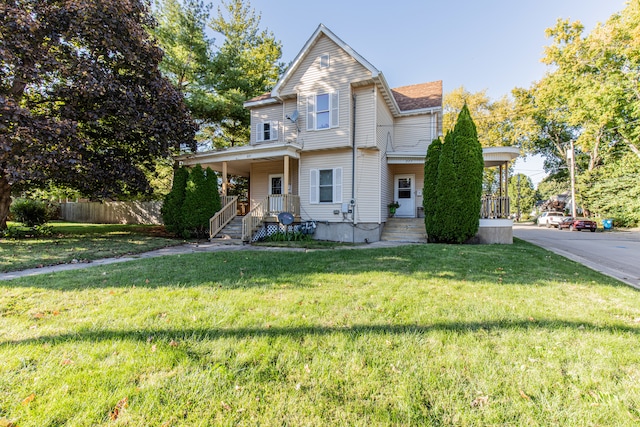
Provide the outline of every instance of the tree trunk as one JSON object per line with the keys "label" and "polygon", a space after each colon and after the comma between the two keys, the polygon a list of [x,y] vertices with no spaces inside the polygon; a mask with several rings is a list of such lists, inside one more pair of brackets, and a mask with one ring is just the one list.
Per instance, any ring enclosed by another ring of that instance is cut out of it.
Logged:
{"label": "tree trunk", "polygon": [[3,175],[0,175],[0,230],[5,230],[7,227],[7,220],[11,203],[11,186],[7,180]]}

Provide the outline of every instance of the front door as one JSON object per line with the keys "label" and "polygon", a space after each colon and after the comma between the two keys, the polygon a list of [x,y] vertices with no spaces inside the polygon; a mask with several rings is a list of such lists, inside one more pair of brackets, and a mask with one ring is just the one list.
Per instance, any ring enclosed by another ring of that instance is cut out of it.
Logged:
{"label": "front door", "polygon": [[[283,194],[283,185],[284,183],[282,174],[276,174],[272,175],[269,175],[269,196],[278,196]],[[270,212],[274,212],[278,213],[283,210],[283,197],[269,197],[269,208]]]}
{"label": "front door", "polygon": [[394,200],[398,202],[400,206],[397,210],[395,216],[398,217],[414,218],[416,216],[415,201],[415,175],[396,175],[394,181]]}

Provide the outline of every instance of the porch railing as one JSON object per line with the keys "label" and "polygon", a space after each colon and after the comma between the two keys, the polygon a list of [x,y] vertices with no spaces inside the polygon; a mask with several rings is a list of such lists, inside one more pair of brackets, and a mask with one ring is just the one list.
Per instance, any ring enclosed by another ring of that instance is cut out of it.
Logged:
{"label": "porch railing", "polygon": [[481,210],[481,215],[480,215],[482,219],[491,219],[508,218],[510,213],[510,204],[509,197],[488,195],[482,197]]}
{"label": "porch railing", "polygon": [[220,199],[223,205],[220,211],[217,212],[210,220],[210,239],[217,235],[237,214],[237,204],[238,196],[224,196]]}
{"label": "porch railing", "polygon": [[245,215],[242,221],[242,239],[245,243],[250,241],[254,232],[259,228],[266,219],[271,218],[277,218],[277,215],[282,212],[288,212],[292,214],[296,217],[300,217],[300,199],[298,195],[284,194],[282,195],[270,195],[259,203]]}

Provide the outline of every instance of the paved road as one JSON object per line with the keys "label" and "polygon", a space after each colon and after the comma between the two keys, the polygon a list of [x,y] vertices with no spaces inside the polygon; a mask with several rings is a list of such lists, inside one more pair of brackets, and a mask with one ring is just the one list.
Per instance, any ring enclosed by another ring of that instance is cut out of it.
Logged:
{"label": "paved road", "polygon": [[594,233],[587,231],[574,231],[540,228],[534,225],[514,225],[513,234],[514,236],[583,264],[602,273],[615,278],[640,290],[640,231],[599,231]]}

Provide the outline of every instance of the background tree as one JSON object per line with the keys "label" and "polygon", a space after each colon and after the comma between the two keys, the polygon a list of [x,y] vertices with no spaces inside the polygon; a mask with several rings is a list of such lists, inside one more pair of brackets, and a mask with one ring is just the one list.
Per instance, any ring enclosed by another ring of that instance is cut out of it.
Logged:
{"label": "background tree", "polygon": [[249,0],[232,0],[228,2],[222,2],[222,6],[218,8],[218,16],[211,20],[209,27],[223,39],[214,58],[210,84],[219,98],[218,111],[214,127],[209,129],[208,132],[217,148],[222,147],[248,144],[250,132],[250,118],[249,111],[243,107],[243,103],[247,100],[270,91],[283,70],[283,64],[279,62],[281,57],[281,44],[270,31],[259,29],[261,17],[252,9]]}
{"label": "background tree", "polygon": [[5,0],[0,5],[0,107],[0,228],[5,228],[12,190],[54,185],[76,188],[84,195],[97,198],[148,193],[150,188],[143,169],[152,167],[154,159],[166,156],[181,143],[193,144],[195,128],[179,92],[161,74],[158,68],[162,55],[145,29],[154,25],[146,3],[140,0],[122,0],[115,2],[94,2],[86,0],[61,0],[54,2],[42,0]]}
{"label": "background tree", "polygon": [[425,216],[425,228],[428,240],[432,242],[432,234],[434,237],[437,231],[438,224],[435,217],[436,209],[438,205],[437,192],[438,172],[440,156],[442,148],[442,143],[440,138],[436,138],[428,147],[425,161],[424,174],[423,197],[423,204]]}
{"label": "background tree", "polygon": [[529,177],[523,174],[517,174],[510,177],[508,184],[508,191],[511,203],[511,212],[516,215],[519,211],[522,217],[527,218],[534,208],[539,197],[538,193],[534,187],[533,183]]}

